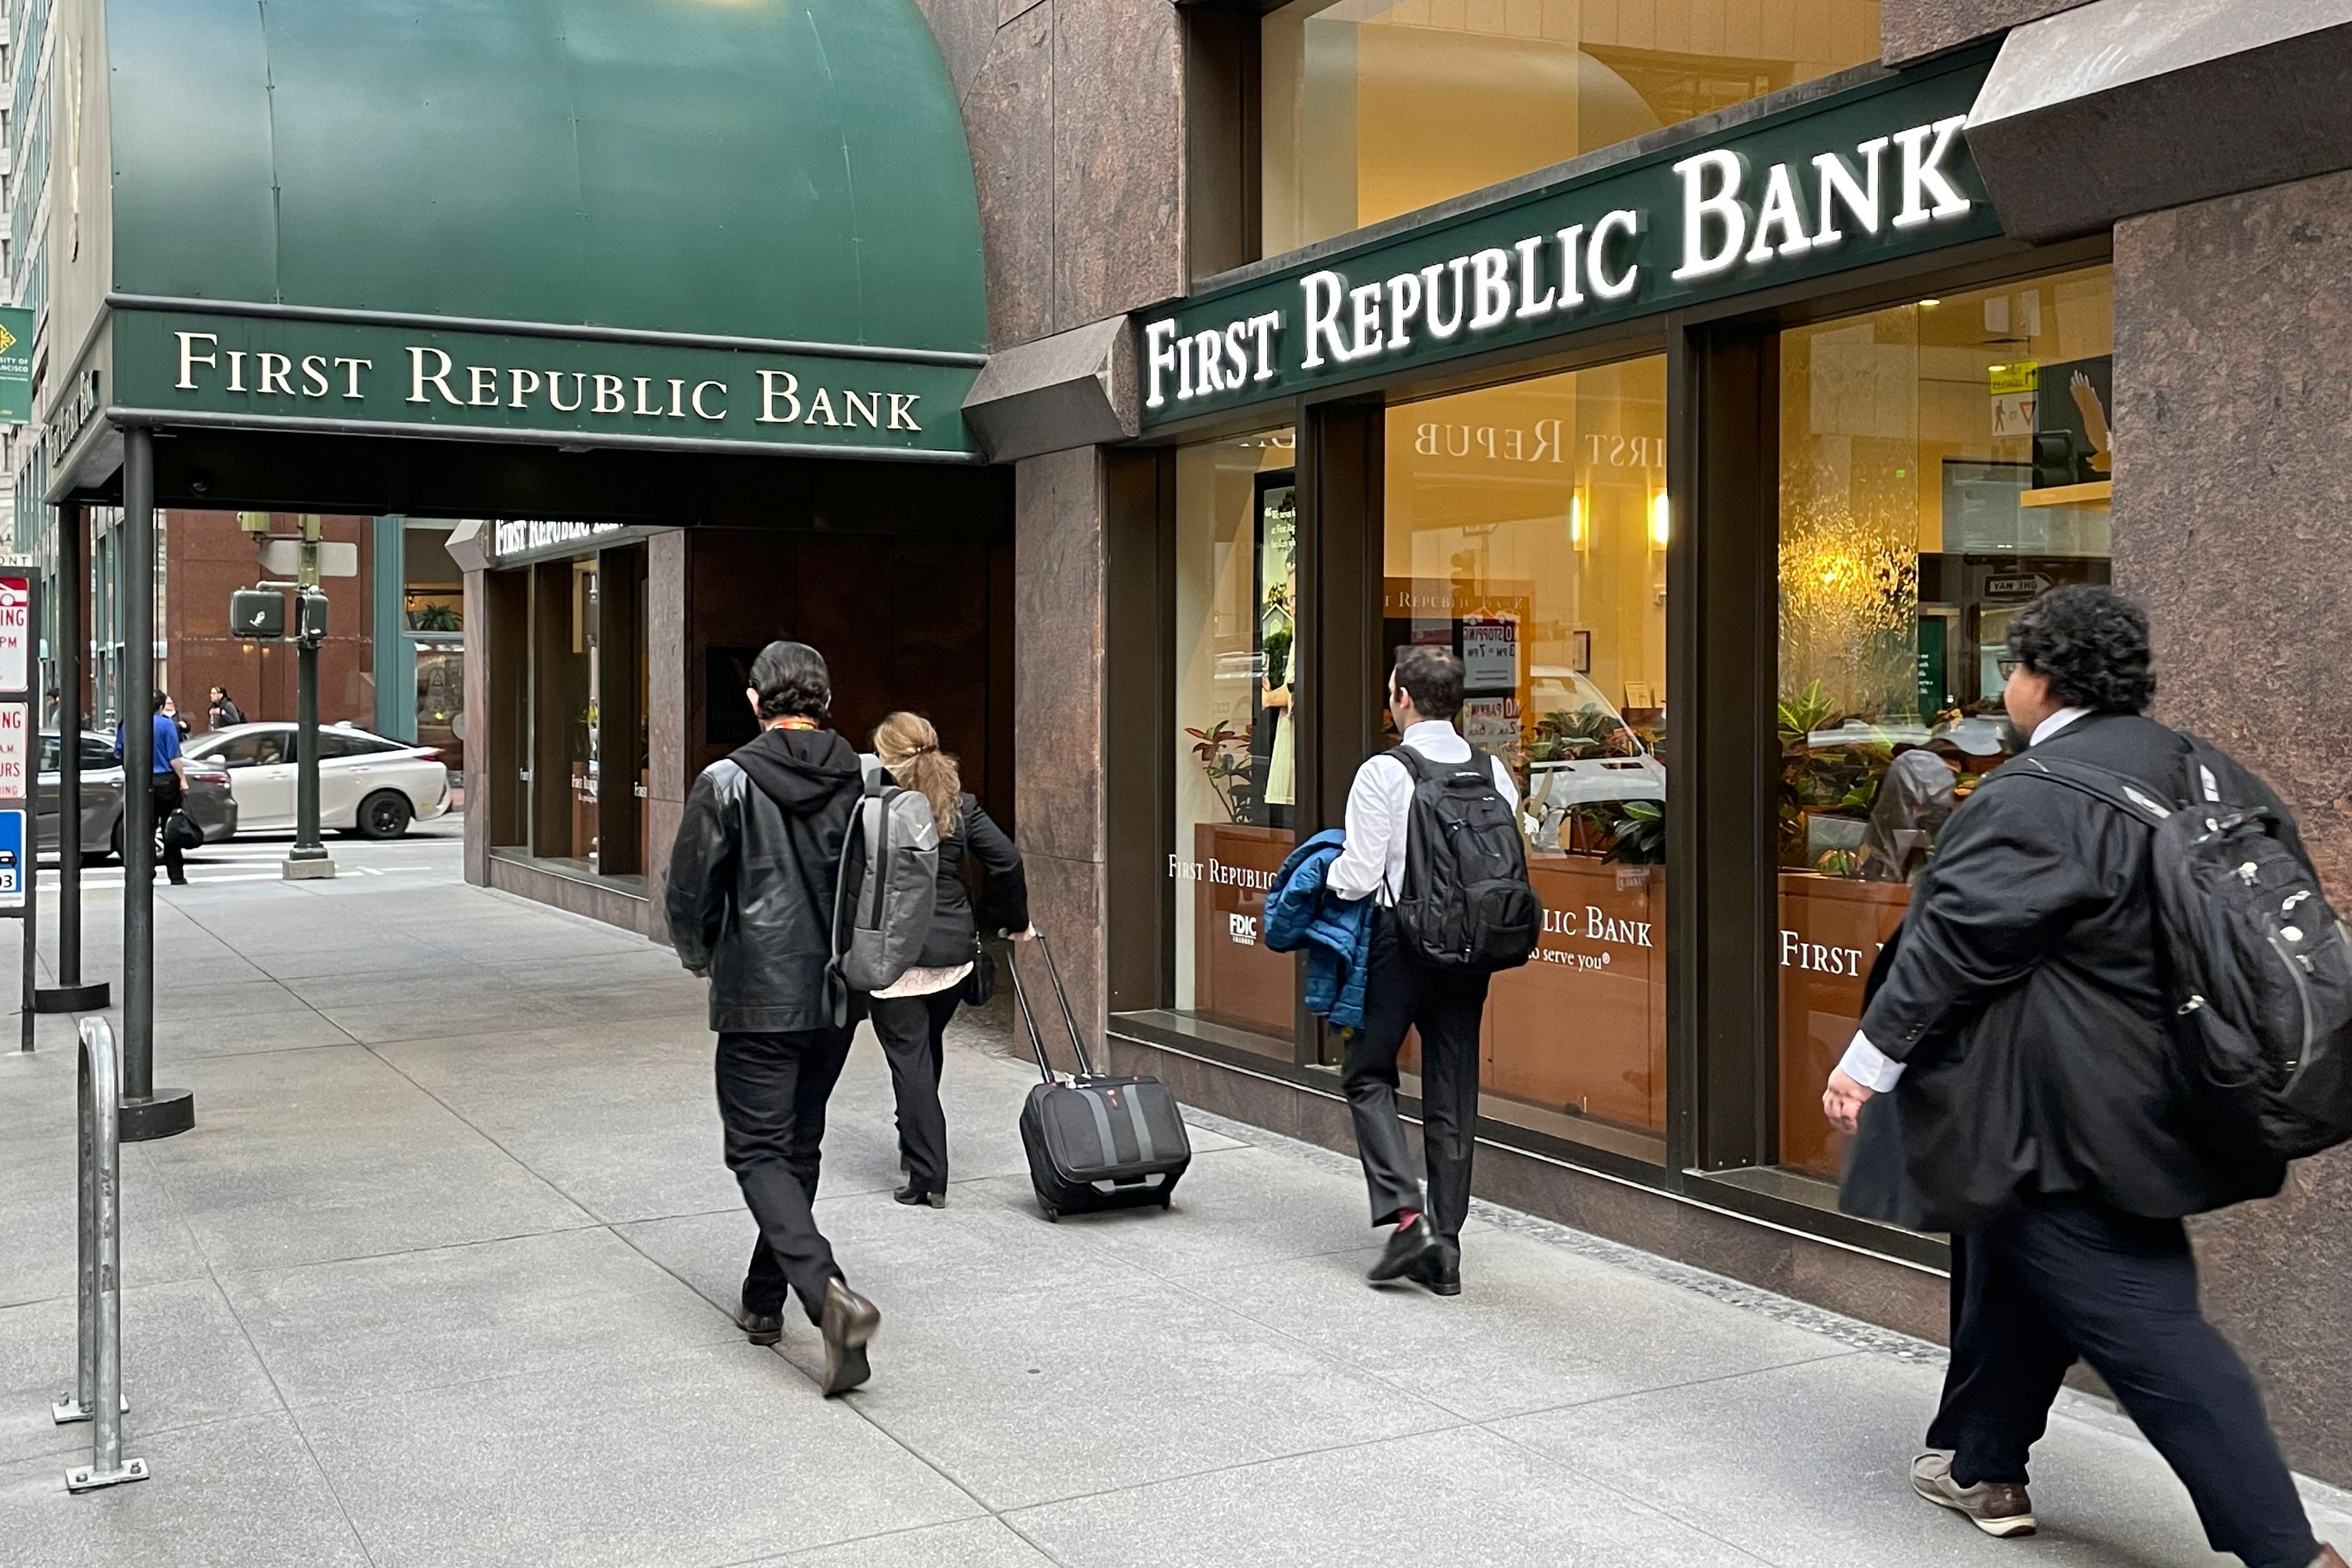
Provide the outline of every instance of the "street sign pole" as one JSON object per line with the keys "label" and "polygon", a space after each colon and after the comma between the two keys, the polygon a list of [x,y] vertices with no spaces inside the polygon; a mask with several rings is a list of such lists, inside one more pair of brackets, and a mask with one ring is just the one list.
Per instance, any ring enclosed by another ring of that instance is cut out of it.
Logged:
{"label": "street sign pole", "polygon": [[85,984],[81,978],[82,763],[80,737],[86,722],[89,641],[84,616],[90,581],[85,541],[89,512],[80,502],[73,502],[57,509],[58,624],[57,627],[59,750],[58,816],[59,868],[57,985],[36,992],[36,1010],[53,1014],[102,1011],[110,1005],[110,985],[105,981]]}
{"label": "street sign pole", "polygon": [[20,920],[22,981],[20,1002],[20,1051],[35,1050],[37,974],[37,903],[33,880],[35,847],[30,827],[38,765],[39,596],[40,574],[26,556],[0,559],[0,913]]}
{"label": "street sign pole", "polygon": [[155,808],[152,779],[153,751],[155,609],[154,590],[155,546],[152,435],[143,425],[123,429],[123,507],[120,591],[124,650],[120,706],[124,745],[123,833],[124,891],[123,994],[124,1066],[120,1130],[124,1142],[151,1141],[186,1131],[194,1125],[193,1094],[186,1089],[158,1089],[153,1082]]}

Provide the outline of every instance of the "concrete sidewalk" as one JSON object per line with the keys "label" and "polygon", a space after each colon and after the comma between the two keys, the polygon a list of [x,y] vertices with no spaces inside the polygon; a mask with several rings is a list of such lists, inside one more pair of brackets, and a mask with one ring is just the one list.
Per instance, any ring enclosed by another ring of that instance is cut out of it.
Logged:
{"label": "concrete sidewalk", "polygon": [[[835,1100],[821,1213],[848,1271],[886,1313],[872,1385],[841,1402],[818,1399],[816,1336],[795,1318],[775,1352],[747,1346],[727,1318],[752,1231],[720,1159],[700,985],[641,939],[459,884],[453,840],[336,850],[359,874],[324,884],[198,883],[164,895],[158,1079],[196,1090],[196,1131],[125,1152],[124,1331],[131,1441],[155,1479],[73,1499],[60,1476],[88,1428],[53,1428],[47,1411],[73,1361],[73,1064],[67,1020],[46,1020],[39,1054],[0,1058],[0,1562],[424,1568],[750,1563],[1186,1568],[1218,1563],[2190,1565],[2213,1563],[2179,1486],[2122,1421],[2071,1397],[2037,1458],[2038,1541],[2000,1544],[1909,1496],[1904,1474],[1941,1374],[1932,1348],[1497,1208],[1478,1208],[1457,1301],[1364,1287],[1374,1242],[1350,1161],[1205,1117],[1175,1210],[1045,1224],[1033,1206],[1013,1119],[1034,1072],[1006,1058],[1003,1015],[963,1022],[945,1074],[956,1179],[945,1211],[899,1208],[887,1073],[866,1036]],[[92,972],[110,975],[117,903],[92,896]],[[2317,1489],[2323,1535],[2352,1543],[2352,1521]]]}

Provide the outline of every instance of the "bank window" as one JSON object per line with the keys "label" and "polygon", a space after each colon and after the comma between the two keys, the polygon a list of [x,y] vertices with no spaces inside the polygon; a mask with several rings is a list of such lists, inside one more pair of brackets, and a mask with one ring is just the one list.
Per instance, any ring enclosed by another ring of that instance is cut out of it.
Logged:
{"label": "bank window", "polygon": [[1297,823],[1297,695],[1306,676],[1293,623],[1297,592],[1296,443],[1287,428],[1183,448],[1177,456],[1175,659],[1174,841],[1167,871],[1173,884],[1173,1009],[1190,1026],[1227,1044],[1290,1061],[1295,1056],[1297,963],[1264,947],[1265,894],[1296,840]]}
{"label": "bank window", "polygon": [[1264,18],[1260,37],[1262,254],[1276,255],[1870,60],[1881,55],[1878,0],[1297,0]]}
{"label": "bank window", "polygon": [[1395,406],[1387,414],[1381,673],[1403,646],[1444,646],[1461,657],[1465,675],[1465,736],[1507,763],[1519,784],[1532,879],[1546,917],[1535,961],[1494,978],[1482,1038],[1483,1113],[1648,1160],[1662,1160],[1665,1118],[1667,880],[1664,811],[1671,743],[1666,705],[1666,554],[1675,518],[1666,489],[1664,361],[1650,358]]}
{"label": "bank window", "polygon": [[2010,621],[2038,595],[2062,584],[2108,582],[2114,446],[2111,269],[2101,268],[1937,299],[1782,334],[1779,574],[1778,781],[1780,1163],[1832,1177],[1842,1150],[1819,1112],[1821,1086],[1856,1029],[1870,963],[1900,918],[1950,813],[2006,755],[2000,697]]}

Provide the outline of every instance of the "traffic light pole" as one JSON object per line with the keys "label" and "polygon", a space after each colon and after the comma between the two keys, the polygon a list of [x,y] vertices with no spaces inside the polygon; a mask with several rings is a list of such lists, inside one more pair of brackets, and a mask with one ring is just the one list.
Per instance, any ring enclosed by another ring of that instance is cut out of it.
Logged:
{"label": "traffic light pole", "polygon": [[123,510],[120,589],[124,651],[122,673],[124,925],[123,944],[123,1059],[120,1132],[122,1142],[154,1141],[194,1127],[193,1094],[186,1089],[156,1089],[153,1079],[155,807],[152,781],[154,744],[155,542],[152,436],[147,427],[133,425],[123,429]]}
{"label": "traffic light pole", "polygon": [[315,588],[307,587],[297,596],[298,697],[297,778],[297,841],[281,866],[284,879],[304,879],[334,877],[336,868],[321,840],[319,806],[318,670],[320,639],[310,633],[310,616],[299,610]]}

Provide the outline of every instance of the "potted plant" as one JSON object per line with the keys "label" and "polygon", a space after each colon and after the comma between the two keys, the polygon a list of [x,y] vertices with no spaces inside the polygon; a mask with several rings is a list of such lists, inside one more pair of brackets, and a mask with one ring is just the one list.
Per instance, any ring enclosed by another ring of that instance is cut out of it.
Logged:
{"label": "potted plant", "polygon": [[1226,812],[1229,824],[1244,824],[1249,804],[1250,761],[1247,733],[1234,729],[1229,721],[1221,719],[1208,729],[1187,727],[1185,733],[1193,740],[1192,749],[1212,789]]}

